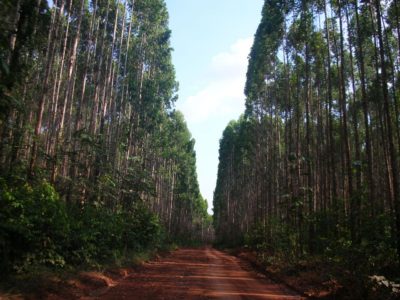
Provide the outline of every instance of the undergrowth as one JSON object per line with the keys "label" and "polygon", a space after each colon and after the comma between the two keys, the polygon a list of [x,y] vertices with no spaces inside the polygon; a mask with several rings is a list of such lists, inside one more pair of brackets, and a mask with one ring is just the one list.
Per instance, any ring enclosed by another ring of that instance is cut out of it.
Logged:
{"label": "undergrowth", "polygon": [[70,205],[66,206],[52,185],[44,180],[33,183],[19,182],[11,184],[0,178],[0,271],[2,280],[28,273],[34,274],[50,270],[99,269],[109,264],[119,265],[147,259],[153,252],[168,248],[168,240],[164,229],[157,216],[151,212],[140,203],[133,205],[128,209],[116,208],[111,209],[103,206],[85,205]]}

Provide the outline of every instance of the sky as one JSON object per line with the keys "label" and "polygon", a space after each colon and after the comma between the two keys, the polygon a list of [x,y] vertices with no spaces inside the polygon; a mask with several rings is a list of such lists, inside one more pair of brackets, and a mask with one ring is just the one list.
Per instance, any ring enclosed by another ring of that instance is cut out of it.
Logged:
{"label": "sky", "polygon": [[261,18],[263,0],[166,0],[170,18],[169,26],[172,31],[171,45],[174,50],[172,56],[176,71],[176,76],[179,83],[179,98],[176,104],[176,109],[183,111],[188,127],[196,141],[195,147],[197,158],[197,170],[201,193],[207,199],[210,213],[212,213],[212,200],[217,176],[219,141],[226,126],[231,120],[236,119],[243,113],[245,108],[244,104],[245,98],[243,91],[246,78],[248,59],[254,36]]}

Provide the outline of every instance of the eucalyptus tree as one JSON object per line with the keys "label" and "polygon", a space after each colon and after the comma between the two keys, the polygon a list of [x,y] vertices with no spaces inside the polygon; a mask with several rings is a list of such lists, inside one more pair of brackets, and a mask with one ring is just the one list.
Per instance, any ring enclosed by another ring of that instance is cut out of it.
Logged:
{"label": "eucalyptus tree", "polygon": [[[271,249],[281,249],[279,240],[284,240],[291,247],[293,255],[321,253],[338,246],[338,241],[346,239],[353,248],[364,247],[366,240],[371,245],[382,237],[387,254],[396,249],[400,255],[398,181],[399,121],[398,84],[399,44],[396,38],[399,33],[398,1],[280,1],[266,0],[262,12],[262,19],[256,33],[250,56],[245,89],[246,99],[245,120],[228,124],[221,141],[219,175],[214,197],[215,207],[215,222],[217,238],[229,237],[230,228],[236,226],[243,217],[251,226],[236,231],[232,238],[238,240],[253,232],[257,241]],[[237,149],[245,137],[234,134],[244,123],[253,124],[246,135],[256,138],[248,146],[252,155],[246,157],[246,164],[242,163]],[[246,184],[237,180],[244,172],[251,180]],[[234,213],[232,203],[240,203],[239,213]],[[365,253],[375,253],[376,248],[369,246]]]}
{"label": "eucalyptus tree", "polygon": [[0,77],[1,116],[0,126],[1,144],[0,148],[1,176],[8,177],[18,176],[30,182],[44,177],[55,186],[69,206],[95,205],[116,212],[122,210],[131,211],[140,203],[159,216],[171,236],[200,236],[198,225],[209,221],[199,189],[196,172],[194,144],[181,114],[172,110],[177,97],[177,83],[171,58],[170,31],[168,27],[168,12],[164,0],[55,0],[49,5],[46,0],[24,1],[5,1],[0,10],[2,18],[0,42]]}

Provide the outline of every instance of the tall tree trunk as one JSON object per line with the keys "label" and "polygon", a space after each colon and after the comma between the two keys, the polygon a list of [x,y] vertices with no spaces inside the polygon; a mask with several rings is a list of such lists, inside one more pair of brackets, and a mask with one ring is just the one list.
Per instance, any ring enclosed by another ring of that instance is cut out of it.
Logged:
{"label": "tall tree trunk", "polygon": [[385,115],[386,115],[389,146],[391,168],[393,181],[394,203],[396,218],[397,244],[397,253],[400,260],[400,198],[398,164],[397,151],[394,142],[394,138],[392,126],[393,126],[391,113],[390,108],[389,97],[387,83],[387,73],[384,49],[383,35],[382,33],[381,12],[380,1],[376,0],[374,2],[377,16],[378,36],[379,46],[379,50],[381,69],[381,84],[383,96],[384,106]]}

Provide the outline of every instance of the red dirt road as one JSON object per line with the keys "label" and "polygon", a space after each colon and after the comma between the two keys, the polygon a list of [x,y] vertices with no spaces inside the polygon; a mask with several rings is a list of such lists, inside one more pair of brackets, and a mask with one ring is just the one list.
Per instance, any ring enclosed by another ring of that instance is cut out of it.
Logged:
{"label": "red dirt road", "polygon": [[80,298],[83,299],[207,299],[304,299],[283,286],[275,283],[261,275],[254,272],[239,259],[211,248],[203,249],[181,249],[157,261],[145,264],[144,268],[139,272],[132,273],[103,292],[98,296]]}

